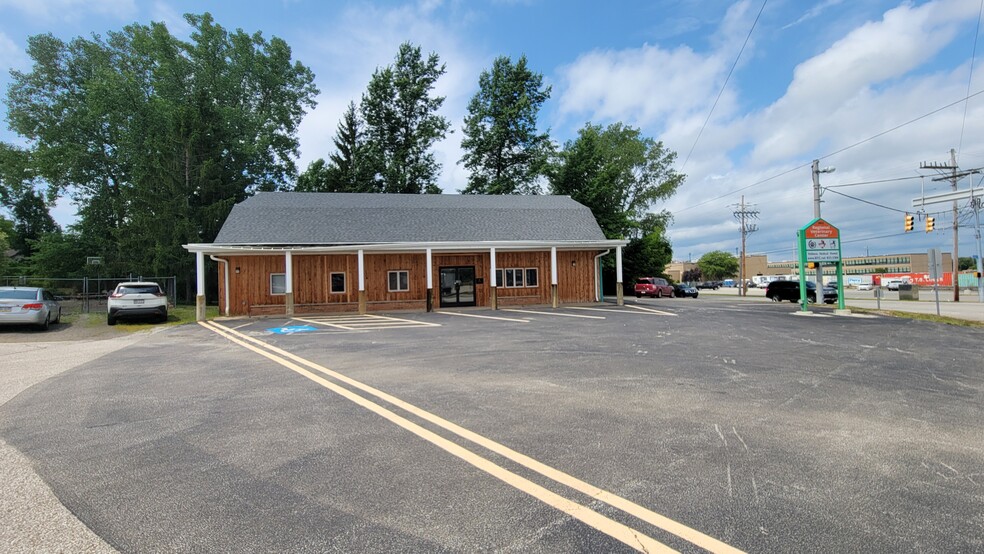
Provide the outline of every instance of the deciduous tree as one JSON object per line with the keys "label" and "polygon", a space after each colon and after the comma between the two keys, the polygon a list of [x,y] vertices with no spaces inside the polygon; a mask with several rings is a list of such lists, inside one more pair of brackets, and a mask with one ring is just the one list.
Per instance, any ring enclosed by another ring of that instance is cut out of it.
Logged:
{"label": "deciduous tree", "polygon": [[260,33],[228,32],[207,14],[185,16],[192,29],[189,42],[177,39],[162,23],[134,24],[101,37],[77,38],[67,43],[48,34],[30,37],[28,53],[34,64],[30,72],[14,72],[7,99],[10,127],[29,141],[34,171],[57,193],[69,192],[79,207],[78,235],[94,250],[86,255],[103,255],[108,272],[175,275],[188,279],[194,263],[181,244],[212,241],[232,206],[256,191],[287,187],[296,175],[297,128],[306,110],[314,105],[316,90],[310,69],[292,60],[290,47],[280,38],[265,39]]}
{"label": "deciduous tree", "polygon": [[[608,238],[623,238],[631,236],[645,236],[640,231],[646,217],[656,202],[670,198],[686,177],[676,172],[673,166],[676,154],[666,149],[662,143],[641,135],[638,129],[615,123],[605,128],[589,124],[580,130],[577,139],[567,142],[551,167],[549,178],[552,193],[566,195],[589,207]],[[664,211],[652,216],[667,221],[669,214]]]}
{"label": "deciduous tree", "polygon": [[460,192],[479,194],[534,194],[539,192],[538,178],[543,176],[551,145],[548,133],[537,133],[537,116],[542,104],[550,97],[551,87],[544,88],[542,75],[528,70],[526,57],[522,55],[514,65],[508,56],[495,58],[491,70],[482,71],[479,80],[479,90],[470,101],[464,123],[462,146],[465,153],[460,162],[470,171],[468,185]]}
{"label": "deciduous tree", "polygon": [[431,95],[437,79],[446,72],[436,53],[430,53],[425,60],[419,47],[404,42],[400,47],[393,65],[375,70],[361,103],[361,111],[366,124],[367,145],[377,165],[381,192],[394,193],[441,193],[436,181],[441,165],[436,161],[432,148],[435,142],[445,137],[450,127],[449,122],[437,113],[446,98]]}
{"label": "deciduous tree", "polygon": [[718,250],[705,253],[697,262],[698,267],[705,278],[713,280],[718,280],[730,277],[736,276],[739,270],[739,263],[737,258],[733,255],[727,252]]}

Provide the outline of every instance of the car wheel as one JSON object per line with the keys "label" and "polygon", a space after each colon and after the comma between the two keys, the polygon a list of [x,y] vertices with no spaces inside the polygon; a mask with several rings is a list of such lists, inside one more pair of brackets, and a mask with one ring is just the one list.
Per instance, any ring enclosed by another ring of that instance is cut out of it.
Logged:
{"label": "car wheel", "polygon": [[39,324],[38,327],[40,331],[47,331],[50,327],[50,313],[48,313],[43,323]]}
{"label": "car wheel", "polygon": [[107,321],[108,325],[112,326],[116,324],[116,318],[111,315],[107,315]]}
{"label": "car wheel", "polygon": [[656,295],[655,293],[655,298],[660,298],[662,297],[662,293],[661,290],[657,290]]}
{"label": "car wheel", "polygon": [[816,296],[808,296],[807,299],[809,303],[816,303],[817,301]]}
{"label": "car wheel", "polygon": [[57,314],[56,319],[51,323],[53,323],[57,324],[60,323],[61,313],[61,308],[59,308]]}
{"label": "car wheel", "polygon": [[699,296],[698,295],[696,292],[693,296],[694,300],[695,299]]}
{"label": "car wheel", "polygon": [[638,293],[635,293],[636,298],[641,298],[642,296],[642,294],[637,292]]}
{"label": "car wheel", "polygon": [[774,302],[781,302],[781,300],[778,296],[775,295],[770,297],[770,299]]}
{"label": "car wheel", "polygon": [[168,317],[166,310],[165,312],[162,312],[159,318],[160,322],[163,323],[167,321]]}

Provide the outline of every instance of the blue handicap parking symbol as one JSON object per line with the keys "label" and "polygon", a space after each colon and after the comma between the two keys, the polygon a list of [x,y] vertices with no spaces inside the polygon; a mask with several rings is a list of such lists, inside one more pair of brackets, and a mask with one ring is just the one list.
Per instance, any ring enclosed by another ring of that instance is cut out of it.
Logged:
{"label": "blue handicap parking symbol", "polygon": [[302,325],[298,326],[289,326],[274,328],[270,328],[266,330],[276,334],[290,334],[302,332],[314,331],[318,329],[309,325]]}

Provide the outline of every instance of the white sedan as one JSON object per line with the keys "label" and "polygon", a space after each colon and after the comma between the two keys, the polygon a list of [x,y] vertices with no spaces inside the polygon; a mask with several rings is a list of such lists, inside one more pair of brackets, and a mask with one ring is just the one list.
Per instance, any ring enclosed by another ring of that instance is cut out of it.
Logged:
{"label": "white sedan", "polygon": [[862,283],[857,285],[857,290],[862,291],[872,290],[872,284],[870,283]]}
{"label": "white sedan", "polygon": [[60,322],[61,309],[53,294],[45,289],[36,287],[0,287],[0,323],[7,324],[22,324],[34,325],[43,330],[47,330],[50,324]]}

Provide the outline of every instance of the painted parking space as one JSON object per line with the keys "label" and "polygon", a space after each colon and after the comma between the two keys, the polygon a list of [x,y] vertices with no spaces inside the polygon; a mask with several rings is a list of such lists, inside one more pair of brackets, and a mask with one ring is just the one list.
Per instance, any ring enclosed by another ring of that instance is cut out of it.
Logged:
{"label": "painted parking space", "polygon": [[388,316],[371,314],[347,314],[341,315],[300,317],[296,317],[292,320],[330,329],[345,331],[366,331],[432,327],[440,327],[442,324]]}

